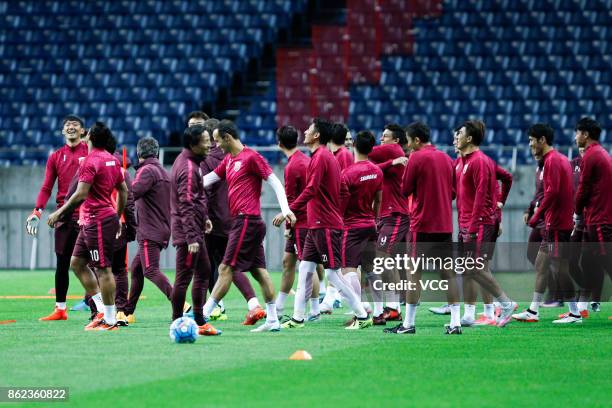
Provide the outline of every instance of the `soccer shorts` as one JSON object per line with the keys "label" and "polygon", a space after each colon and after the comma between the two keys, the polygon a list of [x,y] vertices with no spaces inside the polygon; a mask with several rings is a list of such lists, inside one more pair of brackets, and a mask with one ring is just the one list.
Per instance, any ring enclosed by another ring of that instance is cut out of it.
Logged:
{"label": "soccer shorts", "polygon": [[88,224],[82,227],[79,233],[72,255],[76,257],[88,259],[93,267],[98,268],[104,268],[111,267],[113,258],[114,249],[119,223],[118,217],[115,214],[101,220],[93,220]]}
{"label": "soccer shorts", "polygon": [[256,216],[241,215],[233,219],[231,228],[229,232],[227,245],[224,257],[222,263],[232,267],[234,271],[249,271],[259,268],[266,268],[266,263],[263,243],[266,233],[266,227],[261,217]]}
{"label": "soccer shorts", "polygon": [[325,269],[339,269],[341,266],[341,252],[342,230],[338,229],[320,228],[322,229],[309,229],[305,240],[303,252],[303,260],[323,265]]}

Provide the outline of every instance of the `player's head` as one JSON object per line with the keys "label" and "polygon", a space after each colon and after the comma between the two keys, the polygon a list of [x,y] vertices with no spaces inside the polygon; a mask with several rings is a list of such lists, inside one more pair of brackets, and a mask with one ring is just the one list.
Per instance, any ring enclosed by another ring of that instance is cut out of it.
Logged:
{"label": "player's head", "polygon": [[398,124],[394,123],[389,124],[385,125],[381,138],[381,144],[385,144],[396,143],[400,144],[400,146],[405,146],[407,143],[407,139],[405,130]]}
{"label": "player's head", "polygon": [[353,147],[354,143],[352,135],[350,131],[348,132],[347,132],[345,140],[344,145],[347,149],[351,149]]}
{"label": "player's head", "polygon": [[362,155],[367,156],[372,150],[376,143],[376,140],[374,135],[371,131],[367,130],[365,131],[360,131],[356,136],[354,142],[354,147],[357,152]]}
{"label": "player's head", "polygon": [[425,123],[420,121],[416,121],[408,125],[405,130],[407,136],[409,149],[413,151],[418,150],[423,146],[430,143],[430,129]]}
{"label": "player's head", "polygon": [[138,141],[137,148],[137,155],[140,160],[144,160],[148,158],[157,158],[159,153],[159,143],[155,138],[148,136],[142,138]]}
{"label": "player's head", "polygon": [[89,128],[88,137],[88,144],[91,148],[106,149],[109,145],[114,137],[110,129],[103,122],[97,121]]}
{"label": "player's head", "polygon": [[213,131],[213,138],[215,143],[226,153],[230,151],[230,147],[234,141],[239,141],[238,129],[232,121],[224,119],[220,121]]}
{"label": "player's head", "polygon": [[591,142],[595,142],[599,141],[601,133],[601,127],[597,121],[591,118],[587,117],[582,117],[577,123],[575,127],[575,140],[578,147],[586,147],[589,143],[589,139]]}
{"label": "player's head", "polygon": [[277,130],[276,135],[278,146],[282,149],[291,150],[296,148],[298,140],[298,133],[296,129],[292,126],[287,125],[283,126]]}
{"label": "player's head", "polygon": [[105,150],[111,154],[114,154],[116,151],[117,144],[114,135],[110,135],[112,136],[108,139],[107,144],[105,147]]}
{"label": "player's head", "polygon": [[208,134],[211,142],[211,146],[214,145],[214,141],[213,137],[214,129],[218,126],[219,122],[219,120],[215,118],[209,118],[204,122],[203,126],[205,127],[206,131]]}
{"label": "player's head", "polygon": [[187,115],[187,126],[189,127],[195,125],[202,125],[206,122],[205,121],[209,119],[209,117],[205,112],[201,111],[193,111]]}
{"label": "player's head", "polygon": [[64,137],[71,141],[77,140],[79,138],[83,137],[86,133],[83,119],[75,115],[71,114],[63,117],[63,124],[62,133]]}
{"label": "player's head", "polygon": [[468,120],[458,127],[455,132],[454,138],[454,146],[460,151],[464,151],[471,147],[478,147],[482,143],[484,136],[483,132],[484,126],[483,122],[475,120]]}
{"label": "player's head", "polygon": [[208,154],[211,144],[210,137],[206,131],[205,127],[201,125],[196,125],[188,127],[184,132],[183,137],[183,147],[189,150],[193,153],[199,156],[205,156]]}
{"label": "player's head", "polygon": [[551,126],[545,123],[536,123],[529,127],[527,133],[529,140],[529,146],[534,157],[538,156],[543,157],[547,150],[549,148],[553,145],[554,139],[554,132]]}
{"label": "player's head", "polygon": [[342,123],[334,123],[333,126],[332,136],[331,141],[334,145],[339,146],[344,146],[348,132],[348,128]]}
{"label": "player's head", "polygon": [[325,119],[319,118],[314,118],[309,128],[305,132],[305,137],[304,144],[308,146],[314,146],[318,144],[323,145],[327,145],[330,141],[332,137],[333,131],[333,124]]}

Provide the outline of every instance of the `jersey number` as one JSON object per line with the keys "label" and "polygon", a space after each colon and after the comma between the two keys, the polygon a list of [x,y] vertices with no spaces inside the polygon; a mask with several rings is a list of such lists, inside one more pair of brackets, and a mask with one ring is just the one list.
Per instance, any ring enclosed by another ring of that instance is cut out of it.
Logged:
{"label": "jersey number", "polygon": [[90,250],[90,255],[92,260],[95,261],[99,261],[99,254],[98,250]]}

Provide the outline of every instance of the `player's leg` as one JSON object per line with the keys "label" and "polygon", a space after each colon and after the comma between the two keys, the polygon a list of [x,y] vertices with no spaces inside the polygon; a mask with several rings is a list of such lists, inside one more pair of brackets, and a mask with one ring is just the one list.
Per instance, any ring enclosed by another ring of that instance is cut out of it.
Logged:
{"label": "player's leg", "polygon": [[126,310],[129,286],[126,263],[127,243],[124,244],[113,253],[112,272],[114,276],[116,289],[115,294],[115,303],[117,310],[117,321],[120,326],[127,325],[127,317]]}
{"label": "player's leg", "polygon": [[134,314],[140,296],[144,286],[144,274],[139,251],[134,258],[130,266],[130,273],[131,281],[127,304],[126,307],[126,312],[128,319],[128,323],[132,324],[135,320]]}
{"label": "player's leg", "polygon": [[187,244],[177,246],[176,251],[176,274],[171,297],[172,309],[172,321],[183,316],[187,289],[192,280],[194,271],[194,257],[197,257],[197,253],[193,254],[189,253]]}
{"label": "player's leg", "polygon": [[284,308],[286,299],[293,286],[295,278],[295,270],[297,262],[297,255],[293,252],[289,252],[285,251],[282,262],[283,268],[282,276],[278,295],[276,301],[276,309],[279,316],[283,315]]}
{"label": "player's leg", "polygon": [[205,246],[202,246],[196,255],[195,253],[193,266],[194,272],[191,294],[193,305],[193,313],[195,322],[199,327],[198,331],[200,335],[213,336],[222,334],[222,332],[214,327],[204,319],[203,311],[205,298],[208,288],[209,281],[211,274],[209,257]]}
{"label": "player's leg", "polygon": [[315,272],[321,260],[320,255],[315,244],[315,234],[314,230],[307,230],[302,251],[300,263],[298,269],[298,282],[294,302],[294,306],[292,318],[281,326],[284,328],[299,328],[304,327],[305,313],[309,295],[312,294],[314,277]]}
{"label": "player's leg", "polygon": [[[97,275],[103,302],[104,318],[104,322],[97,328],[100,330],[113,330],[117,328],[117,323],[116,316],[117,312],[115,303],[116,289],[115,278],[112,269],[116,239],[116,235],[119,227],[119,221],[116,215],[91,224],[91,229],[89,226],[85,228],[86,235],[85,236],[86,243],[92,255],[92,263],[95,269]],[[95,235],[92,234],[95,228]]]}

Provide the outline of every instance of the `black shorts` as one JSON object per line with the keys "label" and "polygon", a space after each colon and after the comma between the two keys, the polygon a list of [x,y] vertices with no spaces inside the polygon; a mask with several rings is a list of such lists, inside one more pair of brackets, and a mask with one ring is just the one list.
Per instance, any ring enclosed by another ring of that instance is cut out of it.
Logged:
{"label": "black shorts", "polygon": [[290,237],[286,239],[285,248],[285,253],[292,253],[296,255],[298,259],[302,260],[303,251],[307,233],[309,229],[303,228],[299,228],[295,229],[292,229]]}
{"label": "black shorts", "polygon": [[388,216],[381,219],[379,225],[377,247],[378,251],[383,252],[391,253],[398,248],[398,243],[405,242],[410,226],[410,220],[408,216],[403,214],[394,214],[389,216]]}
{"label": "black shorts", "polygon": [[342,251],[342,266],[349,268],[356,268],[361,265],[368,266],[372,264],[375,254],[373,249],[377,238],[376,229],[373,225],[372,227],[345,229],[343,232],[341,253]]}
{"label": "black shorts", "polygon": [[571,254],[570,251],[571,230],[545,230],[542,242],[540,246],[540,251],[547,254],[551,257],[558,258],[570,259]]}
{"label": "black shorts", "polygon": [[322,229],[309,229],[305,240],[303,252],[303,260],[323,265],[325,269],[339,269],[341,266],[341,252],[342,230],[338,229],[320,228]]}
{"label": "black shorts", "polygon": [[483,225],[485,224],[479,226],[478,230],[475,237],[465,229],[460,229],[459,236],[459,240],[460,246],[464,255],[476,258],[481,257],[490,260],[492,257],[494,252],[498,229],[493,224],[489,225]]}

